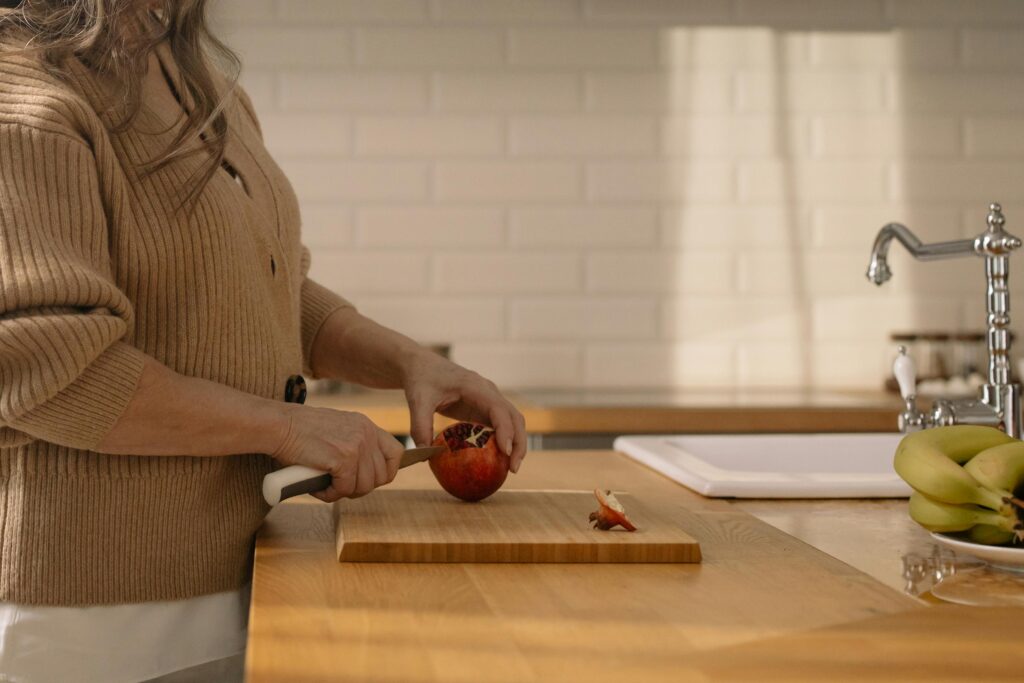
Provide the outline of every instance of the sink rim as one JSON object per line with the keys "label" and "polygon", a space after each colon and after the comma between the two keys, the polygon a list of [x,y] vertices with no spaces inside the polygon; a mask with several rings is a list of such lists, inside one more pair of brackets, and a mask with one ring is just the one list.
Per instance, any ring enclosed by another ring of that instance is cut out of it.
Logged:
{"label": "sink rim", "polygon": [[[891,462],[891,455],[902,434],[873,432],[869,433],[757,434],[681,435],[631,435],[617,438],[613,445],[616,450],[706,497],[755,498],[906,498],[912,489],[889,466],[876,472],[851,472],[835,469],[783,471],[747,469],[726,469],[718,466],[705,455],[693,453],[693,442],[712,442],[724,439],[754,442],[767,441],[778,447],[778,442],[793,441],[821,442],[836,441],[852,442],[868,440],[883,443],[888,452],[885,462]],[[684,448],[671,442],[684,439],[690,445]]]}

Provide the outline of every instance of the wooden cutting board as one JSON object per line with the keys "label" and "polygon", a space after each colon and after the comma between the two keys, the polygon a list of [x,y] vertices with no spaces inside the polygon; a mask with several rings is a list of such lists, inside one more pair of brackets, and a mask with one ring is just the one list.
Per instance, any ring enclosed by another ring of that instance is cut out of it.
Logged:
{"label": "wooden cutting board", "polygon": [[619,528],[607,531],[592,529],[587,516],[599,507],[592,491],[563,491],[507,490],[478,503],[465,503],[440,490],[383,490],[359,499],[338,501],[334,508],[338,559],[347,562],[514,562],[545,563],[693,563],[701,561],[700,545],[671,519],[625,493],[615,493],[638,530],[630,533]]}

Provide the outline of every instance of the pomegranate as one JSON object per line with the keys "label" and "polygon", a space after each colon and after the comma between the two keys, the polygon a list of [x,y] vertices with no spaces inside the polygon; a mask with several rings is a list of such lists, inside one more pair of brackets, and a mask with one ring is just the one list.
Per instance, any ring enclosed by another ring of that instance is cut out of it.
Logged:
{"label": "pomegranate", "polygon": [[594,491],[600,506],[599,510],[591,513],[589,517],[590,521],[594,523],[595,529],[608,530],[616,526],[621,526],[627,531],[637,531],[635,527],[626,515],[625,510],[610,490],[602,491],[598,489]]}
{"label": "pomegranate", "polygon": [[433,441],[433,446],[445,446],[447,450],[430,458],[429,465],[434,475],[446,492],[469,503],[481,500],[496,492],[505,481],[509,468],[509,457],[498,450],[493,429],[482,425],[462,422],[451,425],[439,433]]}

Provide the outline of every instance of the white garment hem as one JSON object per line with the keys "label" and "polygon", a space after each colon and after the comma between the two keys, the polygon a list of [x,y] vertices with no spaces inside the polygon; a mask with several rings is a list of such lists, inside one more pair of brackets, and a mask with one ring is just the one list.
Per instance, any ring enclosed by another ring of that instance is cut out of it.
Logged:
{"label": "white garment hem", "polygon": [[144,675],[140,678],[134,676],[128,679],[124,679],[120,681],[109,681],[105,683],[140,683],[181,671],[185,669],[196,667],[243,653],[245,649],[244,647],[233,652],[227,652],[207,653],[207,655],[194,661],[190,661],[187,665],[170,668],[161,667],[151,673]]}

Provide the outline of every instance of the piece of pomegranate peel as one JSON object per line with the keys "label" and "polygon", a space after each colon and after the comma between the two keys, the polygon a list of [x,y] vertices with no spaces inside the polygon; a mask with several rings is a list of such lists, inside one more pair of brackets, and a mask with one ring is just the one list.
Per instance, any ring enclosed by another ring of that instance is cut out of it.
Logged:
{"label": "piece of pomegranate peel", "polygon": [[589,520],[594,523],[595,528],[603,530],[609,530],[616,526],[621,526],[626,530],[631,532],[638,530],[627,517],[623,507],[617,500],[610,490],[606,491],[595,489],[594,493],[600,505],[600,509],[589,514]]}

